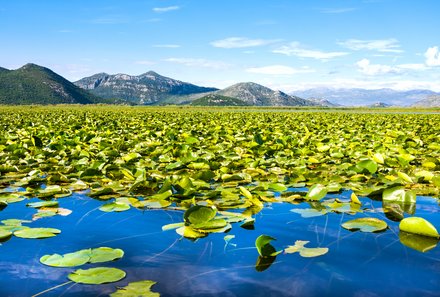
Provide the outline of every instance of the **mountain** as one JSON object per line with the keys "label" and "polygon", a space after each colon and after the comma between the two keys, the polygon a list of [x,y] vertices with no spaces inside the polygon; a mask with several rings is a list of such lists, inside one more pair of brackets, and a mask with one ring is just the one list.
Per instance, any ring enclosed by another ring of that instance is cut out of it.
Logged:
{"label": "mountain", "polygon": [[374,103],[369,105],[368,107],[374,108],[378,108],[388,107],[392,106],[388,104],[383,102],[376,102]]}
{"label": "mountain", "polygon": [[236,98],[241,100],[250,105],[261,106],[306,106],[315,105],[314,103],[295,96],[291,96],[284,93],[280,91],[276,91],[255,83],[249,82],[244,83],[239,83],[231,86],[222,90],[216,92],[217,95]]}
{"label": "mountain", "polygon": [[420,90],[400,91],[386,88],[382,89],[376,89],[344,88],[334,89],[336,88],[313,88],[307,90],[299,91],[295,91],[295,94],[303,98],[322,98],[337,104],[348,106],[368,106],[375,102],[382,102],[389,105],[398,106],[408,106],[416,102],[427,98],[428,96],[438,94],[430,90]]}
{"label": "mountain", "polygon": [[315,98],[311,97],[313,98],[309,98],[306,100],[313,102],[316,106],[325,107],[336,107],[341,106],[341,105],[333,103],[325,99],[319,98]]}
{"label": "mountain", "polygon": [[0,104],[79,104],[104,103],[100,98],[76,86],[64,78],[47,68],[29,63],[18,69],[14,70],[8,70],[4,68],[0,68]]}
{"label": "mountain", "polygon": [[247,103],[239,99],[231,97],[228,97],[220,95],[213,93],[212,93],[202,97],[191,102],[191,105],[198,106],[250,106]]}
{"label": "mountain", "polygon": [[430,95],[425,99],[418,101],[412,105],[410,106],[417,107],[440,107],[440,95]]}
{"label": "mountain", "polygon": [[100,73],[80,80],[75,82],[76,85],[91,92],[96,95],[105,98],[121,98],[134,103],[141,104],[158,104],[170,97],[176,96],[178,97],[192,94],[209,92],[218,90],[219,89],[202,87],[165,77],[160,75],[152,71],[136,76],[121,74],[112,75],[105,73]]}

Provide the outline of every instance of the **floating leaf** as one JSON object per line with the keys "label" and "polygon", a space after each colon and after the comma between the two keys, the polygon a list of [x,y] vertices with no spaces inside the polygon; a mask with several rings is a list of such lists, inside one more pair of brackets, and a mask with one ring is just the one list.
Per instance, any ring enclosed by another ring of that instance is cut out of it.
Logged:
{"label": "floating leaf", "polygon": [[81,250],[76,252],[64,254],[64,255],[55,254],[49,255],[45,255],[40,258],[41,263],[49,266],[58,267],[70,267],[79,266],[89,262],[90,258],[90,249]]}
{"label": "floating leaf", "polygon": [[382,220],[375,218],[360,218],[352,220],[346,222],[342,224],[342,227],[348,230],[353,231],[360,230],[358,231],[365,232],[377,232],[384,231],[388,226],[386,222]]}
{"label": "floating leaf", "polygon": [[95,248],[91,250],[90,254],[90,258],[89,262],[92,263],[98,263],[112,261],[123,257],[124,253],[124,251],[120,249],[115,249],[107,247],[98,247],[100,248]]}
{"label": "floating leaf", "polygon": [[0,203],[4,203],[8,204],[11,203],[19,202],[25,199],[26,198],[17,193],[0,193]]}
{"label": "floating leaf", "polygon": [[402,220],[399,225],[399,229],[402,231],[409,233],[425,236],[429,237],[440,238],[440,236],[436,228],[428,221],[423,218],[419,217],[410,217]]}
{"label": "floating leaf", "polygon": [[289,211],[302,215],[301,216],[301,217],[306,218],[308,218],[320,216],[327,214],[327,210],[318,210],[310,208],[311,209],[306,209],[296,208],[298,209],[293,209]]}
{"label": "floating leaf", "polygon": [[22,238],[35,239],[46,238],[53,237],[57,234],[61,233],[61,230],[53,228],[25,228],[27,229],[22,229],[14,232],[14,236]]}
{"label": "floating leaf", "polygon": [[193,239],[202,238],[207,236],[207,233],[203,233],[199,232],[188,226],[184,226],[177,229],[176,230],[177,233],[182,236],[186,238]]}
{"label": "floating leaf", "polygon": [[184,218],[185,222],[192,224],[200,224],[205,223],[214,218],[217,212],[215,208],[204,206],[197,205],[188,209],[184,214]]}
{"label": "floating leaf", "polygon": [[129,283],[127,286],[119,288],[116,292],[110,294],[111,297],[159,297],[160,295],[159,293],[153,292],[152,293],[151,288],[156,282],[149,280],[145,280],[141,281],[138,281]]}
{"label": "floating leaf", "polygon": [[398,187],[395,187],[384,190],[382,195],[383,201],[392,202],[401,202],[407,204],[416,203],[416,194],[412,191],[405,191],[405,188],[401,186],[396,186]]}
{"label": "floating leaf", "polygon": [[118,281],[122,279],[126,276],[126,273],[122,270],[116,268],[100,267],[92,268],[84,270],[83,269],[79,269],[69,274],[68,277],[71,281],[78,283],[89,284],[98,284],[109,283]]}
{"label": "floating leaf", "polygon": [[255,240],[255,245],[260,256],[263,257],[271,257],[275,256],[281,252],[277,252],[275,248],[269,243],[272,241],[277,239],[267,235],[261,235]]}
{"label": "floating leaf", "polygon": [[120,212],[125,211],[130,209],[130,205],[129,205],[125,203],[117,202],[113,202],[111,203],[105,204],[98,209],[105,212]]}
{"label": "floating leaf", "polygon": [[34,208],[51,207],[58,207],[58,201],[43,201],[39,202],[35,202],[26,204],[26,206]]}
{"label": "floating leaf", "polygon": [[352,203],[356,204],[361,205],[361,202],[355,193],[353,192],[350,197]]}
{"label": "floating leaf", "polygon": [[317,201],[320,200],[326,196],[328,191],[327,192],[327,188],[323,185],[319,184],[314,184],[309,190],[305,198],[307,200],[313,200]]}
{"label": "floating leaf", "polygon": [[0,240],[6,239],[7,238],[11,236],[12,234],[12,232],[8,230],[2,229],[0,227]]}
{"label": "floating leaf", "polygon": [[297,240],[293,246],[289,246],[285,249],[285,253],[292,253],[299,252],[300,256],[305,257],[315,257],[323,255],[327,253],[328,252],[328,248],[309,248],[305,247],[305,245],[310,242],[308,241]]}

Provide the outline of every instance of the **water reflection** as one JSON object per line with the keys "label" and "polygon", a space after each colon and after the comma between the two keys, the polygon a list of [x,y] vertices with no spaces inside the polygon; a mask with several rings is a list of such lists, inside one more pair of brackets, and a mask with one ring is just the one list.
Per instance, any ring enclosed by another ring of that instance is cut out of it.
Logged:
{"label": "water reflection", "polygon": [[[75,193],[72,197],[59,199],[60,207],[73,210],[72,214],[66,217],[57,216],[43,219],[31,223],[33,227],[56,227],[63,231],[56,237],[43,240],[29,240],[13,237],[0,245],[0,296],[29,296],[67,282],[67,274],[75,269],[46,267],[39,262],[39,258],[46,254],[71,252],[80,249],[104,246],[124,249],[124,258],[104,265],[122,269],[127,272],[127,277],[117,283],[95,286],[70,284],[57,288],[42,296],[105,296],[114,291],[117,286],[125,286],[129,282],[149,279],[158,282],[152,289],[164,296],[383,296],[416,296],[437,295],[440,284],[440,250],[435,239],[430,239],[399,233],[398,223],[385,217],[380,201],[363,200],[362,213],[329,212],[321,216],[301,217],[301,211],[292,213],[292,209],[323,209],[321,204],[269,204],[259,213],[255,215],[254,230],[243,229],[238,222],[227,235],[234,235],[233,244],[225,246],[224,234],[213,234],[193,242],[182,238],[173,230],[162,232],[163,225],[182,221],[183,212],[159,210],[140,211],[135,209],[119,213],[103,213],[98,209],[103,203]],[[260,258],[254,244],[257,237],[262,234],[267,234],[278,239],[272,242],[275,250],[281,250],[299,240],[309,240],[313,246],[329,247],[328,254],[315,258],[303,258],[297,254],[281,254],[276,257]],[[350,232],[339,226],[345,221],[366,216],[376,217],[385,220],[391,228],[381,234]],[[439,207],[437,200],[430,198],[418,198],[415,212],[440,227]],[[0,220],[13,218],[31,219],[35,210],[25,207],[26,202],[8,205],[0,214]],[[80,268],[87,269],[98,265],[88,264]]]}

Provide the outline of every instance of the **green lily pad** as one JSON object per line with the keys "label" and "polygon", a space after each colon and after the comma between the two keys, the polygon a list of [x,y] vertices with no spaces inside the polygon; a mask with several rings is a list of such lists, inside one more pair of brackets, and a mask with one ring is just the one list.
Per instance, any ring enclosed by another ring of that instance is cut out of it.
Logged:
{"label": "green lily pad", "polygon": [[352,231],[356,231],[358,230],[362,232],[378,232],[386,230],[388,226],[386,222],[382,220],[375,218],[359,218],[357,219],[351,220],[344,223],[341,226],[346,229]]}
{"label": "green lily pad", "polygon": [[0,193],[0,202],[8,204],[11,203],[19,202],[25,199],[26,198],[17,193]]}
{"label": "green lily pad", "polygon": [[27,229],[23,229],[13,232],[14,236],[22,238],[33,239],[48,238],[53,237],[57,234],[61,233],[61,230],[53,228],[25,228]]}
{"label": "green lily pad", "polygon": [[100,267],[92,268],[84,270],[83,269],[79,269],[69,274],[68,277],[71,281],[78,283],[87,284],[98,284],[109,283],[118,281],[122,279],[126,276],[126,273],[122,270],[116,268]]}
{"label": "green lily pad", "polygon": [[428,221],[423,218],[417,217],[410,217],[402,220],[399,225],[399,229],[402,231],[414,234],[416,234],[429,237],[440,238],[440,236],[436,228]]}
{"label": "green lily pad", "polygon": [[89,263],[99,263],[103,262],[112,261],[123,257],[124,253],[124,251],[120,249],[115,249],[107,247],[98,247],[100,248],[95,248],[91,250]]}
{"label": "green lily pad", "polygon": [[383,201],[390,202],[399,202],[407,204],[411,204],[416,203],[416,194],[412,191],[405,191],[405,188],[401,186],[396,186],[398,187],[394,187],[384,190],[382,195]]}
{"label": "green lily pad", "polygon": [[8,230],[0,229],[0,240],[2,240],[7,238],[11,236],[12,234],[12,232]]}
{"label": "green lily pad", "polygon": [[62,255],[56,254],[49,255],[45,255],[40,258],[40,262],[45,265],[55,267],[70,267],[79,266],[89,262],[90,258],[90,249],[85,249],[79,251]]}
{"label": "green lily pad", "polygon": [[275,248],[269,243],[272,241],[277,239],[267,235],[261,235],[255,240],[255,245],[260,256],[263,257],[271,257],[275,256],[281,252],[277,252]]}
{"label": "green lily pad", "polygon": [[287,246],[289,247],[284,250],[284,252],[289,254],[299,252],[300,256],[305,257],[315,257],[323,255],[327,253],[329,249],[327,248],[309,248],[305,247],[305,245],[310,242],[308,241],[297,240],[293,246]]}
{"label": "green lily pad", "polygon": [[39,202],[35,202],[26,204],[26,206],[34,208],[52,207],[58,207],[58,201],[43,201]]}
{"label": "green lily pad", "polygon": [[118,288],[115,292],[110,294],[111,297],[159,297],[160,295],[159,293],[153,292],[152,293],[151,288],[156,282],[149,280],[145,280],[141,281],[138,281],[129,283],[127,286]]}
{"label": "green lily pad", "polygon": [[196,239],[205,237],[209,234],[205,233],[199,232],[195,230],[189,226],[184,226],[177,229],[176,228],[176,232],[180,235],[186,238],[192,239]]}
{"label": "green lily pad", "polygon": [[302,215],[301,216],[301,217],[306,218],[308,218],[320,216],[327,214],[328,211],[324,209],[325,210],[321,210],[311,209],[313,208],[308,209],[296,208],[298,209],[293,209],[289,211]]}
{"label": "green lily pad", "polygon": [[126,203],[118,202],[114,202],[106,204],[105,204],[98,209],[105,212],[120,212],[125,211],[130,209],[130,205]]}
{"label": "green lily pad", "polygon": [[324,185],[318,184],[314,184],[309,190],[306,196],[305,197],[306,200],[312,200],[316,201],[320,200],[326,196],[328,191],[326,187]]}
{"label": "green lily pad", "polygon": [[216,209],[211,207],[205,206],[196,205],[188,209],[184,214],[184,219],[187,223],[196,225],[205,223],[214,218],[217,212]]}

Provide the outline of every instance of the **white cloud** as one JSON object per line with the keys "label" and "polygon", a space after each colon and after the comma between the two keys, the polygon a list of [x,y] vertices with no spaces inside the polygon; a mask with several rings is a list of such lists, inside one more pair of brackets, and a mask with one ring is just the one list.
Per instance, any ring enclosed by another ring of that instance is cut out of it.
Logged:
{"label": "white cloud", "polygon": [[367,50],[383,52],[396,53],[401,53],[404,51],[400,49],[399,41],[393,38],[389,39],[377,40],[369,40],[349,39],[342,42],[338,42],[338,44],[349,49],[357,51],[362,50]]}
{"label": "white cloud", "polygon": [[217,61],[198,58],[168,58],[163,61],[180,64],[190,67],[199,67],[217,69],[226,69],[230,67],[231,65],[221,61]]}
{"label": "white cloud", "polygon": [[400,68],[386,65],[376,64],[371,64],[369,60],[367,59],[363,59],[357,62],[356,63],[357,68],[358,66],[360,72],[367,75],[380,75],[400,72]]}
{"label": "white cloud", "polygon": [[177,44],[155,44],[157,45],[153,45],[153,47],[158,48],[180,48],[181,46]]}
{"label": "white cloud", "polygon": [[412,71],[421,71],[429,69],[425,64],[415,63],[404,64],[400,64],[393,66],[378,64],[372,64],[369,60],[365,58],[355,63],[361,73],[372,76],[375,75],[396,74],[401,73]]}
{"label": "white cloud", "polygon": [[440,66],[440,55],[439,48],[436,46],[428,48],[425,54],[426,62],[425,60],[426,65],[431,66]]}
{"label": "white cloud", "polygon": [[287,66],[281,65],[269,65],[271,66],[258,67],[250,68],[246,69],[246,72],[253,73],[271,75],[291,75],[299,73],[307,73],[314,72],[314,70],[307,67],[305,67],[297,69]]}
{"label": "white cloud", "polygon": [[254,47],[266,45],[275,42],[275,40],[253,39],[251,39],[243,37],[231,37],[220,40],[217,40],[210,43],[214,47],[231,49],[232,48],[241,48]]}
{"label": "white cloud", "polygon": [[180,8],[179,6],[170,6],[166,7],[157,7],[153,8],[153,11],[157,13],[161,13],[177,10],[181,9]]}
{"label": "white cloud", "polygon": [[293,42],[288,45],[282,46],[272,51],[275,53],[283,54],[289,56],[295,56],[303,58],[311,58],[324,61],[348,55],[350,53],[344,52],[322,52],[324,51],[306,49],[302,47],[299,42]]}

